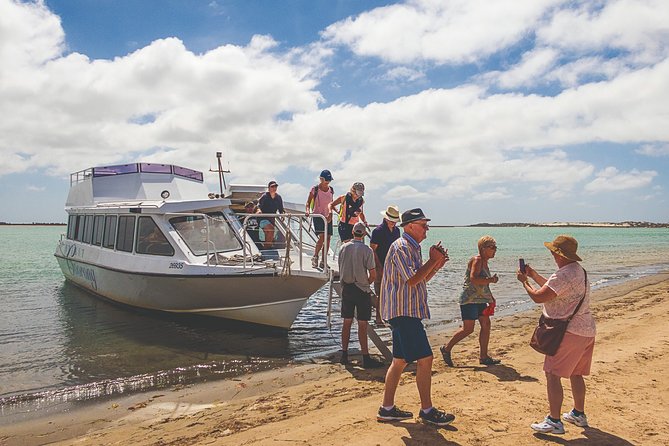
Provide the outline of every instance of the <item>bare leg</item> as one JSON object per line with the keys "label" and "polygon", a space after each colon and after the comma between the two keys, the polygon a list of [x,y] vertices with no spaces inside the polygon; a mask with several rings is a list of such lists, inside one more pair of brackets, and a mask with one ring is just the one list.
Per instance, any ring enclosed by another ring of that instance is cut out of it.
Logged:
{"label": "bare leg", "polygon": [[274,226],[271,224],[267,224],[263,229],[265,240],[263,246],[267,249],[272,247],[274,243]]}
{"label": "bare leg", "polygon": [[480,359],[483,360],[488,357],[488,348],[490,336],[491,326],[490,317],[486,316],[479,317],[480,329],[479,341],[480,347]]}
{"label": "bare leg", "polygon": [[563,401],[563,389],[560,377],[546,372],[547,384],[547,392],[550,411],[550,416],[553,418],[560,419],[562,403]]}
{"label": "bare leg", "polygon": [[385,380],[383,403],[383,407],[389,407],[394,405],[394,397],[402,374],[407,364],[403,359],[394,358],[386,373]]}
{"label": "bare leg", "polygon": [[322,234],[319,234],[317,242],[315,246],[315,251],[314,256],[317,260],[318,259],[321,252],[322,246],[323,248],[325,233],[320,233]]}
{"label": "bare leg", "polygon": [[350,319],[344,319],[342,329],[341,335],[342,337],[342,349],[347,352],[350,339],[350,333],[353,320],[352,318]]}
{"label": "bare leg", "polygon": [[432,370],[433,356],[428,357],[417,360],[416,382],[418,389],[421,402],[421,409],[427,409],[432,407],[431,392],[431,374]]}
{"label": "bare leg", "polygon": [[570,377],[572,392],[574,403],[574,409],[584,413],[584,409],[586,389],[585,382],[583,376],[579,375],[575,375]]}
{"label": "bare leg", "polygon": [[362,354],[365,355],[369,354],[368,349],[368,336],[367,338],[368,321],[362,321],[358,320],[358,336]]}
{"label": "bare leg", "polygon": [[453,336],[446,346],[445,345],[445,350],[450,352],[455,345],[460,341],[465,338],[472,333],[474,329],[475,321],[473,320],[464,320],[463,325]]}

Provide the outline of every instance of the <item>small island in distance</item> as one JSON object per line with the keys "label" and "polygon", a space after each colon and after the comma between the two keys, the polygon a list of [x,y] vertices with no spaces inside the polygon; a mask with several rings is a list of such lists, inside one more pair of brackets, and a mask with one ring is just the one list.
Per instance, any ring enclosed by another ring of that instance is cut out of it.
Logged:
{"label": "small island in distance", "polygon": [[640,222],[636,221],[625,221],[623,222],[562,222],[540,223],[479,223],[466,226],[469,227],[597,227],[601,228],[605,227],[618,228],[665,228],[669,227],[669,223]]}

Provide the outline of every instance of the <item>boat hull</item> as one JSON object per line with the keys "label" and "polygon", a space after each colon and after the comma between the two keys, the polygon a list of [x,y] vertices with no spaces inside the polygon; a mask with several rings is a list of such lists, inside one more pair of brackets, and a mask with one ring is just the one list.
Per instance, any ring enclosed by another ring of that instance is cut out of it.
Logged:
{"label": "boat hull", "polygon": [[140,308],[176,313],[199,314],[289,329],[299,312],[310,296],[327,282],[322,276],[302,274],[282,276],[274,272],[229,275],[225,274],[177,275],[129,272],[80,261],[67,257],[56,256],[60,267],[66,279],[95,294],[116,302]]}

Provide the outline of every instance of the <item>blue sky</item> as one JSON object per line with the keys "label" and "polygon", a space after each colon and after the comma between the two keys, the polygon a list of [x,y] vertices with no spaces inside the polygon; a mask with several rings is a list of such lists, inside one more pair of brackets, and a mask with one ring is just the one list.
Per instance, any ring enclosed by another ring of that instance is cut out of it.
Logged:
{"label": "blue sky", "polygon": [[[32,1],[0,0],[0,201],[0,222],[65,222],[64,204],[71,172],[98,165],[143,161],[172,163],[207,171],[221,149],[234,182],[265,184],[275,178],[285,199],[302,202],[323,167],[333,171],[335,192],[344,193],[355,180],[366,183],[367,214],[373,217],[391,203],[403,209],[421,206],[436,224],[453,225],[493,222],[612,221],[669,221],[669,3],[657,0],[564,1],[556,0],[415,0],[403,2],[313,0],[294,1],[60,0]],[[216,189],[216,176],[208,176],[212,191]]]}

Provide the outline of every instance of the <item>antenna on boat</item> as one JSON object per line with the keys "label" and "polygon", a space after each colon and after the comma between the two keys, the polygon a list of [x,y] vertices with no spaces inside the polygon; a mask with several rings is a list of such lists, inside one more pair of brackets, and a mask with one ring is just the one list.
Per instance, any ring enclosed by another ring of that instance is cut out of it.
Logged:
{"label": "antenna on boat", "polygon": [[222,198],[224,195],[224,185],[227,190],[227,185],[225,181],[224,173],[230,173],[230,170],[223,170],[221,161],[222,157],[222,152],[216,152],[217,162],[218,166],[217,170],[210,169],[210,172],[217,172],[219,176],[220,197]]}

